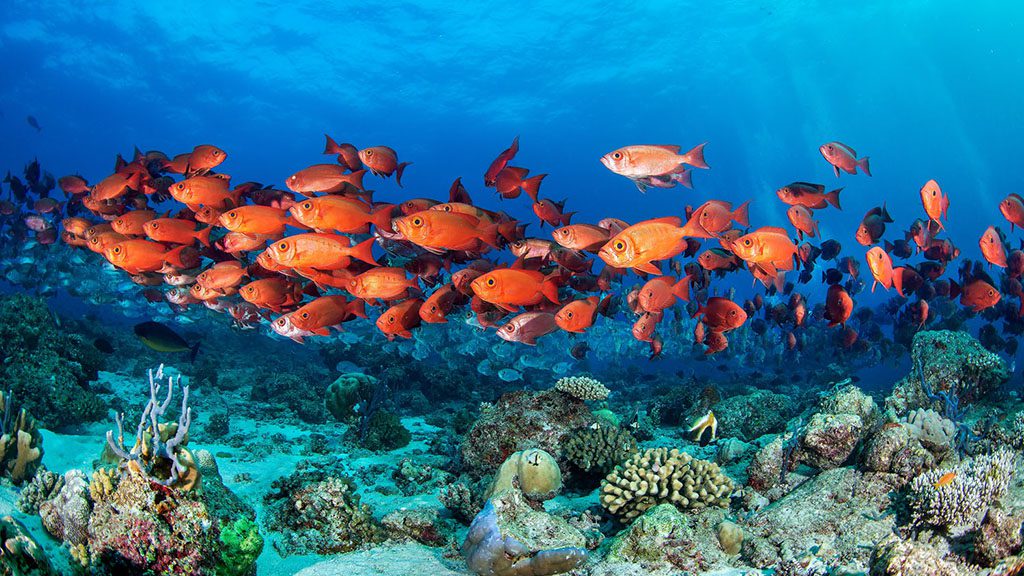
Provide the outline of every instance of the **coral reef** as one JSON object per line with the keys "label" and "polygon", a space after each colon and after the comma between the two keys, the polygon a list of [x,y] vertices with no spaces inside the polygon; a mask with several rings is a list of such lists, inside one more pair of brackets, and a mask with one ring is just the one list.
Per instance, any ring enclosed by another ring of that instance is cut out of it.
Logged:
{"label": "coral reef", "polygon": [[221,545],[220,560],[216,568],[216,576],[246,576],[254,570],[256,561],[263,549],[264,542],[258,531],[258,525],[252,519],[243,516],[238,518],[233,522],[223,522],[220,527],[220,541]]}
{"label": "coral reef", "polygon": [[467,483],[459,481],[442,487],[438,495],[438,499],[452,515],[458,521],[468,525],[484,506],[484,499],[476,495],[481,491],[474,491]]}
{"label": "coral reef", "polygon": [[922,447],[929,451],[938,461],[953,448],[957,432],[956,424],[932,409],[918,409],[910,411],[903,422],[909,433],[919,441]]}
{"label": "coral reef", "polygon": [[42,440],[33,417],[29,415],[25,408],[18,410],[12,407],[12,393],[0,393],[0,475],[8,478],[16,485],[20,485],[26,480],[34,476],[43,455]]}
{"label": "coral reef", "polygon": [[381,410],[369,417],[365,431],[360,435],[361,429],[353,426],[349,431],[349,437],[359,445],[369,450],[385,452],[404,447],[411,441],[411,433],[402,424],[397,415]]}
{"label": "coral reef", "polygon": [[141,474],[146,478],[162,485],[187,490],[196,487],[200,479],[200,473],[192,454],[187,448],[189,427],[192,419],[191,410],[188,406],[189,386],[183,387],[180,415],[177,423],[160,423],[159,419],[165,415],[171,404],[174,388],[180,384],[180,377],[167,376],[165,385],[168,390],[162,404],[158,399],[164,374],[162,363],[156,371],[148,370],[150,397],[142,413],[131,449],[126,448],[124,432],[124,414],[117,415],[118,434],[115,442],[113,431],[107,432],[107,447],[121,460],[121,464]]}
{"label": "coral reef", "polygon": [[925,471],[932,469],[936,465],[935,456],[923,447],[907,426],[897,423],[887,423],[871,436],[867,442],[862,457],[864,468],[870,471],[892,473],[898,476],[902,482],[908,482]]}
{"label": "coral reef", "polygon": [[1018,553],[1022,546],[1022,514],[1011,515],[997,508],[989,508],[976,534],[974,541],[974,561],[983,566],[994,566],[1003,559]]}
{"label": "coral reef", "polygon": [[9,515],[0,517],[0,576],[50,576],[56,574],[46,556],[44,551],[32,537],[24,525],[16,519]]}
{"label": "coral reef", "polygon": [[297,371],[259,371],[255,373],[255,380],[250,391],[250,399],[257,402],[282,404],[303,422],[315,424],[326,422],[324,402],[322,400],[323,383],[328,377],[327,372],[321,368],[308,365]]}
{"label": "coral reef", "polygon": [[594,422],[594,417],[582,400],[554,390],[536,392],[520,391],[504,394],[492,405],[485,406],[480,415],[463,440],[460,449],[466,471],[478,476],[493,473],[512,453],[528,448],[540,448],[553,455],[561,468],[565,465],[564,443],[572,432],[586,427]]}
{"label": "coral reef", "polygon": [[600,500],[601,505],[612,514],[624,522],[630,521],[656,505],[668,502],[681,509],[698,509],[708,506],[728,507],[730,493],[734,490],[733,482],[721,473],[717,464],[692,457],[675,449],[655,448],[636,454],[624,463],[618,466],[602,481]]}
{"label": "coral reef", "polygon": [[327,411],[338,421],[354,425],[359,419],[359,412],[356,407],[363,403],[370,401],[378,381],[375,377],[360,373],[346,373],[337,377],[326,389],[325,404]]}
{"label": "coral reef", "polygon": [[528,449],[513,454],[500,466],[485,497],[489,498],[494,494],[515,487],[519,488],[524,496],[529,500],[538,502],[548,500],[555,497],[562,487],[562,476],[557,463],[551,455],[541,449]]}
{"label": "coral reef", "polygon": [[54,497],[39,504],[39,513],[44,527],[50,535],[73,546],[85,544],[88,538],[88,528],[92,506],[90,499],[89,481],[84,473],[78,470],[72,470],[64,475],[61,488]]}
{"label": "coral reef", "polygon": [[586,376],[572,376],[559,379],[554,386],[553,389],[574,397],[580,400],[591,401],[604,400],[608,398],[610,391],[604,384],[597,380]]}
{"label": "coral reef", "polygon": [[636,440],[629,431],[618,427],[598,424],[572,433],[565,442],[564,447],[566,458],[573,468],[583,472],[607,475],[613,468],[637,452],[638,448]]}
{"label": "coral reef", "polygon": [[793,400],[785,395],[765,390],[755,389],[748,393],[731,396],[715,403],[713,409],[723,434],[747,441],[755,439],[766,434],[782,432],[787,420],[793,413]]}
{"label": "coral reef", "polygon": [[20,294],[0,299],[0,381],[18,400],[22,407],[32,414],[45,428],[56,428],[102,419],[106,413],[103,402],[89,389],[88,383],[95,378],[103,363],[103,356],[81,336],[60,329],[44,300]]}
{"label": "coral reef", "polygon": [[400,509],[389,513],[382,518],[381,523],[387,531],[389,538],[401,541],[410,540],[433,547],[446,547],[451,541],[454,531],[455,525],[452,520],[442,518],[436,508]]}
{"label": "coral reef", "polygon": [[41,504],[57,494],[64,485],[64,477],[41,467],[33,477],[29,484],[25,485],[19,494],[16,504],[17,509],[26,514],[37,514]]}
{"label": "coral reef", "polygon": [[278,550],[282,555],[315,553],[326,554],[347,552],[362,546],[383,540],[384,530],[373,517],[371,507],[361,503],[350,480],[334,476],[324,471],[315,470],[311,471],[298,471],[273,483],[274,490],[264,497],[268,517],[266,521],[267,528],[282,533]]}
{"label": "coral reef", "polygon": [[917,575],[940,576],[965,576],[970,573],[956,562],[946,558],[947,554],[930,543],[918,541],[903,541],[896,538],[889,538],[878,546],[871,560],[871,576],[908,576]]}
{"label": "coral reef", "polygon": [[1015,455],[1012,451],[1003,449],[993,454],[980,456],[963,463],[953,470],[936,469],[921,474],[910,483],[908,497],[913,522],[917,525],[928,525],[943,529],[955,534],[975,529],[979,526],[987,510],[1006,493],[1013,473]]}
{"label": "coral reef", "polygon": [[584,563],[588,555],[584,547],[586,541],[583,535],[563,519],[532,509],[517,489],[509,489],[494,495],[473,521],[461,549],[469,570],[480,576],[545,576],[568,572]]}
{"label": "coral reef", "polygon": [[850,457],[859,443],[872,429],[880,419],[879,409],[871,397],[866,395],[856,386],[849,385],[837,388],[833,392],[822,399],[818,412],[814,413],[809,420],[802,436],[795,456],[798,461],[819,469],[826,470],[840,466]]}

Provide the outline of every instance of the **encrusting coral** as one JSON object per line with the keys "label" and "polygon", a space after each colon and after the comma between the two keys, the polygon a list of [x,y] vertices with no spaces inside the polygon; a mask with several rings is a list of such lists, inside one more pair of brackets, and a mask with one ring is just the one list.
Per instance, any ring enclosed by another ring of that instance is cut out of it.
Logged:
{"label": "encrusting coral", "polygon": [[599,381],[589,377],[583,376],[572,376],[559,379],[554,386],[553,389],[564,393],[584,401],[589,401],[606,400],[611,391]]}
{"label": "encrusting coral", "polygon": [[42,438],[33,419],[24,408],[16,411],[12,406],[12,394],[0,392],[0,464],[0,474],[9,478],[16,486],[33,477],[43,455]]}
{"label": "encrusting coral", "polygon": [[676,449],[654,448],[636,454],[624,463],[617,466],[602,482],[600,500],[601,505],[611,513],[624,522],[629,522],[655,505],[669,503],[682,510],[714,506],[727,507],[734,487],[732,480],[722,474],[717,464],[693,457]]}
{"label": "encrusting coral", "polygon": [[952,533],[960,533],[977,528],[988,509],[1006,493],[1013,473],[1015,455],[1012,451],[1004,449],[992,454],[979,456],[970,461],[963,463],[953,470],[936,469],[923,473],[910,483],[908,498],[913,522],[918,525],[929,525],[944,529]]}
{"label": "encrusting coral", "polygon": [[174,387],[180,384],[180,377],[166,376],[167,394],[162,404],[158,399],[164,374],[162,363],[155,373],[149,369],[150,398],[143,410],[131,449],[126,448],[124,434],[124,414],[117,414],[118,435],[115,442],[113,431],[107,432],[107,446],[129,468],[156,483],[189,491],[198,485],[200,475],[192,454],[187,448],[189,427],[192,419],[188,404],[189,386],[184,386],[182,393],[181,412],[177,423],[160,423],[159,419],[165,415],[172,401]]}

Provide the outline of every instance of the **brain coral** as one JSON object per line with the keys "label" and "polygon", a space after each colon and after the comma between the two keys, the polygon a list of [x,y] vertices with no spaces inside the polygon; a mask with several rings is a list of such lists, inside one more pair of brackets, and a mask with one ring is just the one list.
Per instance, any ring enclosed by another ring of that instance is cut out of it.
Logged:
{"label": "brain coral", "polygon": [[624,522],[628,522],[657,504],[670,503],[682,510],[703,508],[709,506],[728,507],[729,496],[733,490],[733,482],[721,472],[717,464],[694,458],[676,449],[654,448],[637,454],[613,470],[602,483],[600,501],[603,507]]}

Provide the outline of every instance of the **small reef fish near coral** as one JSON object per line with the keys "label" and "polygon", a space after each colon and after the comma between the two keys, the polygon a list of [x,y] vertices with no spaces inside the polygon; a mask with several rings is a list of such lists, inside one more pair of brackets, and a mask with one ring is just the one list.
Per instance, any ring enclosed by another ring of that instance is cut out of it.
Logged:
{"label": "small reef fish near coral", "polygon": [[871,1],[853,6],[641,4],[609,10],[569,3],[342,6],[319,4],[98,8],[84,5],[5,5],[0,57],[9,80],[0,85],[0,163],[0,576],[106,575],[233,576],[682,576],[1009,576],[1024,573],[1024,396],[1016,366],[1024,323],[1024,199],[1012,169],[1021,119],[1016,80],[1021,46],[1018,7],[891,5]]}

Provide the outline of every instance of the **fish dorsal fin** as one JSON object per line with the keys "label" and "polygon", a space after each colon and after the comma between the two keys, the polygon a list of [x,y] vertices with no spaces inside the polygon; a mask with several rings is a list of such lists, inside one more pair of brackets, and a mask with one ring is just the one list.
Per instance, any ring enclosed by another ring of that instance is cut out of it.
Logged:
{"label": "fish dorsal fin", "polygon": [[669,217],[664,217],[653,219],[647,221],[648,224],[669,224],[677,227],[681,226],[681,218],[674,216],[667,216]]}
{"label": "fish dorsal fin", "polygon": [[780,234],[788,238],[788,232],[784,229],[780,227],[767,226],[759,229],[758,232],[762,232],[776,234]]}
{"label": "fish dorsal fin", "polygon": [[680,150],[681,149],[679,145],[652,145],[653,147],[669,151],[675,154],[679,154]]}

